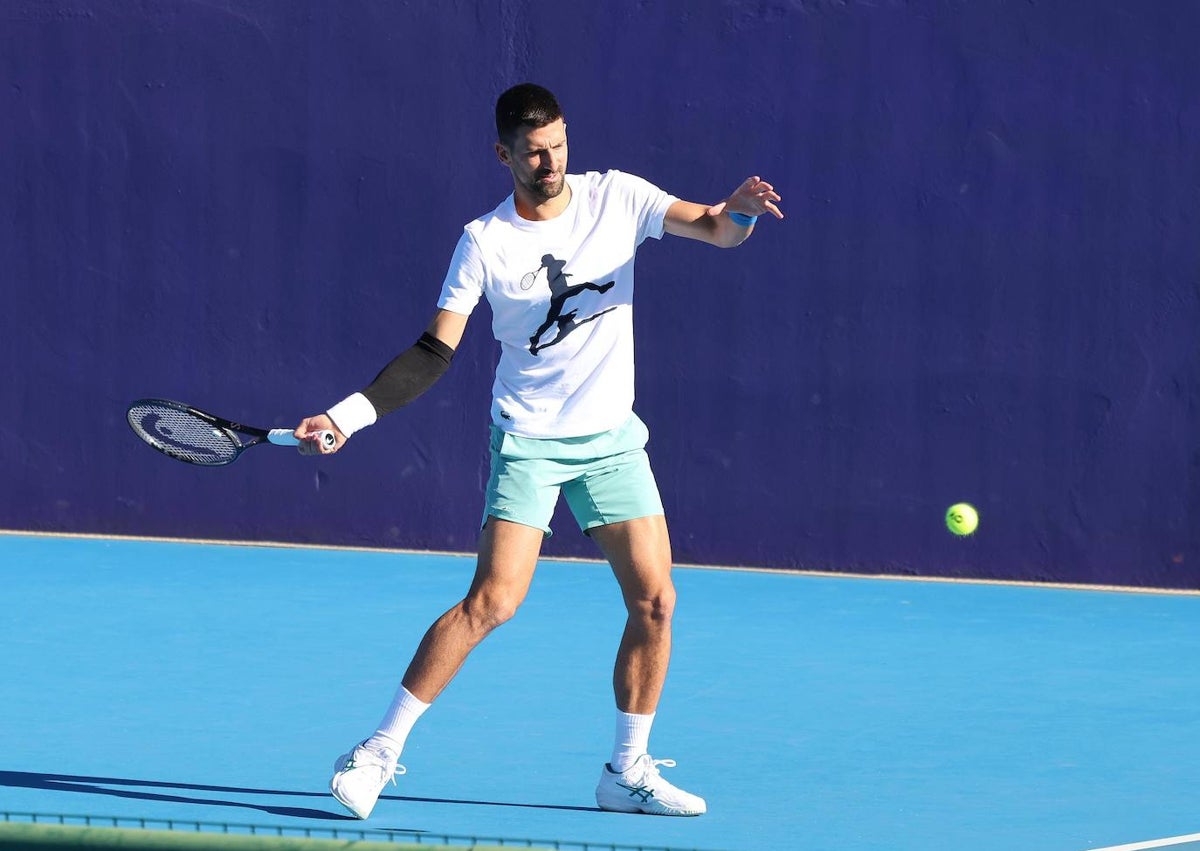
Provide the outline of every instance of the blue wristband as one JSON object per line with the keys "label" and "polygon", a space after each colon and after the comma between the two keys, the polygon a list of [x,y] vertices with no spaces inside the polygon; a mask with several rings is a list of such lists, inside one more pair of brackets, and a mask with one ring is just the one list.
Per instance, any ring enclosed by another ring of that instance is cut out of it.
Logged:
{"label": "blue wristband", "polygon": [[744,227],[751,227],[756,221],[758,216],[752,216],[735,212],[731,212],[727,214],[731,220],[737,224]]}

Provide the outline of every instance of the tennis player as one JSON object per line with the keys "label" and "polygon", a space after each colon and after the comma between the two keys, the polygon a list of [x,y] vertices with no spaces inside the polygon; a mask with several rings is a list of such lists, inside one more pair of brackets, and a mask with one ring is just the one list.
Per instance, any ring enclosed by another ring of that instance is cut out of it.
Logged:
{"label": "tennis player", "polygon": [[[501,345],[491,404],[490,464],[475,576],[466,596],[428,629],[376,731],[337,760],[330,792],[356,817],[367,819],[387,782],[405,770],[397,763],[413,725],[453,678],[475,645],[514,614],[526,595],[559,493],[563,493],[576,519],[610,563],[629,610],[612,677],[617,711],[614,750],[601,772],[595,799],[603,810],[689,817],[706,812],[706,801],[667,782],[658,768],[676,764],[650,756],[649,736],[668,667],[675,591],[671,579],[672,558],[662,503],[645,451],[648,429],[634,412],[633,310],[635,249],[646,239],[670,234],[729,248],[744,242],[762,213],[782,218],[775,189],[757,176],[748,178],[726,199],[713,206],[682,201],[638,177],[617,171],[568,174],[567,133],[563,113],[553,94],[540,86],[522,83],[501,94],[496,105],[496,155],[513,177],[513,192],[495,210],[468,224],[457,243],[432,321],[416,343],[389,363],[369,386],[320,414],[304,419],[294,431],[307,454],[336,452],[353,434],[425,392],[448,368],[477,300],[486,295],[493,313],[493,333]],[[315,435],[333,429],[336,446],[322,448]]]}

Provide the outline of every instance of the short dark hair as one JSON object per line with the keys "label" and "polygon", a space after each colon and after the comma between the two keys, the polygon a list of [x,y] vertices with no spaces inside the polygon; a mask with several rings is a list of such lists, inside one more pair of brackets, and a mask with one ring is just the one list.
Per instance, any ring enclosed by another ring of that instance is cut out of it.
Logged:
{"label": "short dark hair", "polygon": [[523,125],[536,128],[545,126],[564,116],[554,95],[544,87],[531,83],[522,83],[510,88],[500,95],[496,104],[496,127],[499,140],[504,145],[510,145]]}

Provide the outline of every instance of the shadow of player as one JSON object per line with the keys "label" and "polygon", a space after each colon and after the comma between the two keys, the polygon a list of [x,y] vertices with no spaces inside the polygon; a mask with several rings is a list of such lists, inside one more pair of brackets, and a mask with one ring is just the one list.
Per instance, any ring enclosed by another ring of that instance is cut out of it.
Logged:
{"label": "shadow of player", "polygon": [[[80,793],[176,804],[232,807],[257,811],[291,818],[354,822],[359,820],[343,813],[305,807],[239,800],[231,796],[271,796],[332,800],[327,792],[317,792],[255,788],[123,778],[0,770],[0,787],[21,788],[53,792]],[[477,806],[488,806],[584,812],[602,812],[596,807],[526,802],[513,802],[396,796],[380,796],[385,800]],[[171,793],[159,790],[216,793],[224,797],[195,796]]]}

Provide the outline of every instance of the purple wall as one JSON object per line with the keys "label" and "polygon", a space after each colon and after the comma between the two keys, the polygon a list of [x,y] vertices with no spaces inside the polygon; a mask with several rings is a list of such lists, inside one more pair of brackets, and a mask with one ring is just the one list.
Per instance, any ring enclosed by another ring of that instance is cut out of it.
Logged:
{"label": "purple wall", "polygon": [[[492,154],[491,104],[503,87],[530,78],[555,88],[569,116],[573,170],[623,168],[690,199],[715,203],[749,173],[763,173],[781,189],[789,219],[764,222],[748,246],[730,253],[675,239],[645,245],[639,262],[639,398],[680,561],[1200,588],[1200,74],[1195,47],[1200,8],[1190,2],[926,3],[730,0],[720,3],[352,2],[76,2],[0,3],[0,274],[4,293],[0,351],[0,527],[471,550],[479,517],[492,347],[485,308],[474,318],[452,372],[425,398],[365,433],[333,461],[263,450],[217,472],[172,463],[138,444],[122,420],[125,402],[147,394],[178,398],[254,423],[285,426],[358,388],[425,326],[460,226],[493,206],[511,187]],[[976,537],[955,540],[940,525],[946,505],[972,500],[983,517]],[[594,554],[563,513],[548,554]]]}

